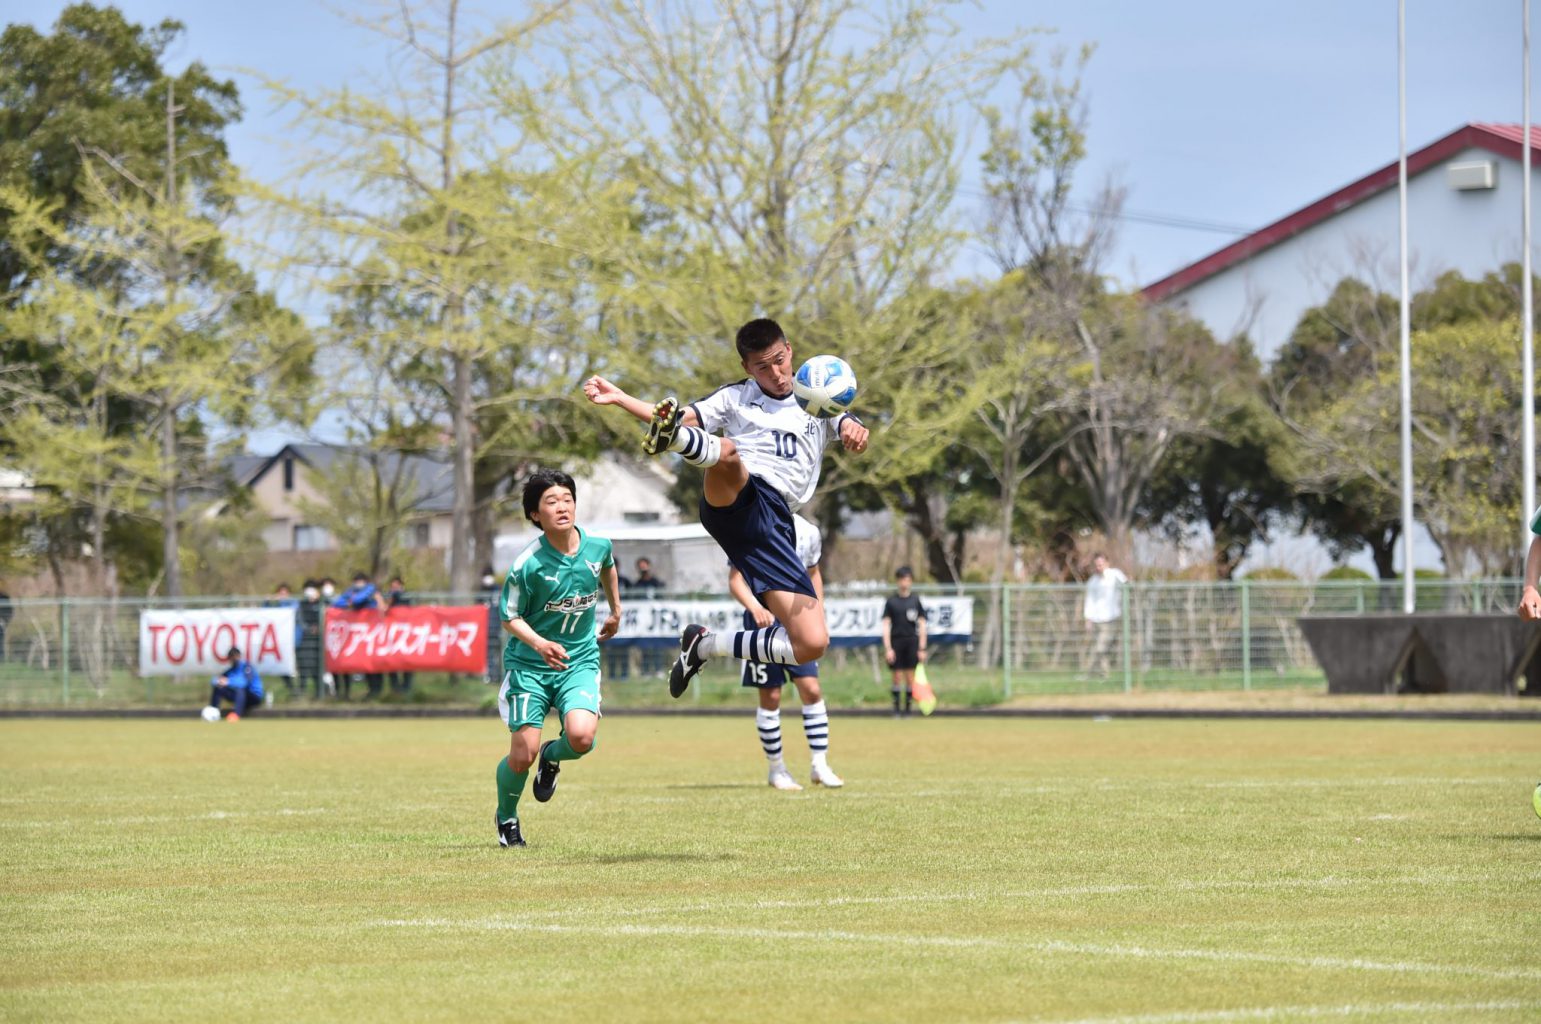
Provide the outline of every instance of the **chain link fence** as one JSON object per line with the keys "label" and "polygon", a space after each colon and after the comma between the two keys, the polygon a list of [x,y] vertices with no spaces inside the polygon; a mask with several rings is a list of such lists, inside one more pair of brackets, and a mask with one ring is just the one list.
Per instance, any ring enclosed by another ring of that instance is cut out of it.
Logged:
{"label": "chain link fence", "polygon": [[[934,646],[929,661],[934,684],[955,703],[985,704],[1029,694],[1172,690],[1300,688],[1325,690],[1324,678],[1295,622],[1299,615],[1400,610],[1403,586],[1397,581],[1242,581],[1226,583],[1132,583],[1121,588],[1123,615],[1101,631],[1082,620],[1083,587],[1072,585],[1020,585],[946,590],[974,599],[974,630],[970,643]],[[147,609],[261,606],[268,597],[231,596],[181,599],[82,598],[13,600],[0,637],[0,707],[185,706],[206,697],[207,677],[141,676],[138,671],[139,614]],[[832,648],[820,672],[833,702],[886,701],[888,671],[877,648],[870,646]],[[1519,580],[1498,579],[1461,582],[1419,581],[1418,610],[1463,613],[1512,612],[1518,601]],[[633,649],[620,658],[606,655],[606,702],[661,703],[656,681],[666,669],[667,657]],[[480,680],[419,673],[414,700],[489,705],[493,691]],[[737,662],[715,660],[694,697],[725,700],[737,693]],[[417,604],[471,604],[475,597],[414,593]],[[830,596],[882,598],[883,594],[830,588]],[[268,684],[280,701],[292,698],[280,679]],[[921,597],[945,591],[921,587]]]}

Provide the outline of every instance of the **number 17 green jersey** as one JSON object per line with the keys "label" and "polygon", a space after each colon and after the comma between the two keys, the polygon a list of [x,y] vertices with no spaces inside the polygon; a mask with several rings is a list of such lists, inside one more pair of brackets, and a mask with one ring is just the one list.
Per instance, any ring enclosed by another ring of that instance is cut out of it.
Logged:
{"label": "number 17 green jersey", "polygon": [[[562,644],[567,653],[569,667],[587,663],[599,664],[599,654],[594,611],[602,593],[601,574],[614,565],[611,540],[592,536],[578,527],[579,543],[577,552],[570,557],[554,549],[543,533],[517,556],[503,584],[499,607],[502,620],[523,618],[540,637]],[[504,669],[552,671],[533,648],[510,636],[504,648]]]}

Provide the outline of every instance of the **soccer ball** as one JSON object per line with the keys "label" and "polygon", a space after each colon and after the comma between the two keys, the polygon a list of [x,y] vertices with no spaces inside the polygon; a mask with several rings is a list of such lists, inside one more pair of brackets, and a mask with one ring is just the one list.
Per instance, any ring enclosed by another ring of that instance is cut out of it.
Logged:
{"label": "soccer ball", "polygon": [[846,361],[834,355],[817,355],[805,361],[795,374],[793,381],[793,393],[799,405],[811,415],[826,417],[836,416],[846,411],[857,395],[858,385],[854,372]]}
{"label": "soccer ball", "polygon": [[205,706],[201,712],[201,716],[204,721],[212,723],[220,721],[221,715],[219,709],[212,706]]}

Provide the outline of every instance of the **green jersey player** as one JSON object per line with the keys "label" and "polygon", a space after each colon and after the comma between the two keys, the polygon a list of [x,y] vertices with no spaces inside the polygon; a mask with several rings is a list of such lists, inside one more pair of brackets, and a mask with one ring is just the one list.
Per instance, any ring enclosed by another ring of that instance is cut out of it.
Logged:
{"label": "green jersey player", "polygon": [[[554,793],[561,762],[580,758],[594,749],[600,709],[600,660],[598,642],[616,635],[622,607],[610,540],[591,536],[576,525],[576,488],[571,476],[556,470],[539,470],[529,478],[523,489],[523,511],[543,533],[517,556],[505,580],[499,604],[499,618],[511,638],[504,648],[499,710],[512,735],[508,757],[499,760],[496,775],[499,804],[495,820],[501,846],[526,846],[518,818],[518,805],[531,767],[538,761],[532,791],[537,801],[547,802]],[[559,738],[540,744],[542,724],[548,709],[555,708],[562,725]],[[596,634],[595,607],[602,587],[610,613]]]}
{"label": "green jersey player", "polygon": [[[1541,580],[1541,508],[1537,508],[1532,514],[1530,521],[1530,531],[1533,536],[1527,554],[1524,570],[1524,578],[1521,601],[1518,610],[1519,615],[1522,619],[1534,621],[1541,618],[1541,592],[1538,592],[1538,580]],[[1540,806],[1537,813],[1541,813]]]}

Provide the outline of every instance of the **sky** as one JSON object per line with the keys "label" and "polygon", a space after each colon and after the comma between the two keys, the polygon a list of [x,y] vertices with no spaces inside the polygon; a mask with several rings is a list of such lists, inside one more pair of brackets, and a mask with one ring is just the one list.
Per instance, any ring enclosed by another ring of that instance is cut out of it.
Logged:
{"label": "sky", "polygon": [[[1236,0],[1075,0],[1051,4],[1027,0],[981,0],[953,14],[966,33],[986,37],[1029,26],[1052,30],[1040,43],[1042,52],[1096,45],[1083,82],[1089,109],[1085,193],[1110,176],[1127,190],[1124,216],[1106,271],[1128,288],[1148,284],[1396,159],[1398,144],[1396,0],[1299,0],[1269,4]],[[359,8],[343,0],[122,0],[117,5],[132,20],[147,25],[171,16],[187,29],[166,60],[173,71],[196,59],[239,86],[247,113],[227,134],[233,160],[259,180],[275,178],[284,170],[283,142],[288,116],[268,102],[250,68],[302,88],[360,85],[386,67],[387,46],[339,13]],[[1522,4],[1507,0],[1407,0],[1407,144],[1411,152],[1472,121],[1520,122],[1522,114]],[[4,22],[27,21],[46,31],[66,4],[60,0],[25,0],[25,10],[5,10]],[[959,273],[985,275],[991,270],[981,254],[963,256]],[[252,451],[273,451],[283,439],[267,432],[247,440]],[[477,10],[516,16],[523,4],[486,1]],[[977,165],[965,167],[964,193],[979,193]]]}
{"label": "sky", "polygon": [[[985,36],[1025,26],[1051,29],[1042,50],[1096,45],[1084,82],[1089,106],[1088,155],[1082,181],[1091,187],[1111,175],[1127,189],[1125,213],[1107,271],[1127,286],[1147,284],[1397,158],[1397,6],[1394,0],[1296,0],[1280,5],[1218,0],[1080,0],[1050,4],[1027,0],[981,0],[954,13],[966,33]],[[269,104],[249,68],[306,88],[356,83],[384,68],[384,44],[345,19],[346,1],[124,0],[116,5],[141,25],[176,17],[187,29],[167,60],[176,70],[195,58],[238,83],[246,106],[245,118],[228,133],[235,163],[259,178],[278,175],[287,116]],[[1521,4],[1508,0],[1408,0],[1408,147],[1415,150],[1470,121],[1521,121]],[[57,0],[26,0],[23,11],[6,11],[5,22],[27,21],[46,31],[66,4]],[[488,1],[477,9],[494,14],[504,5],[515,15],[523,5]],[[987,272],[982,256],[965,257],[964,272]],[[978,193],[977,167],[965,168],[965,189]]]}

